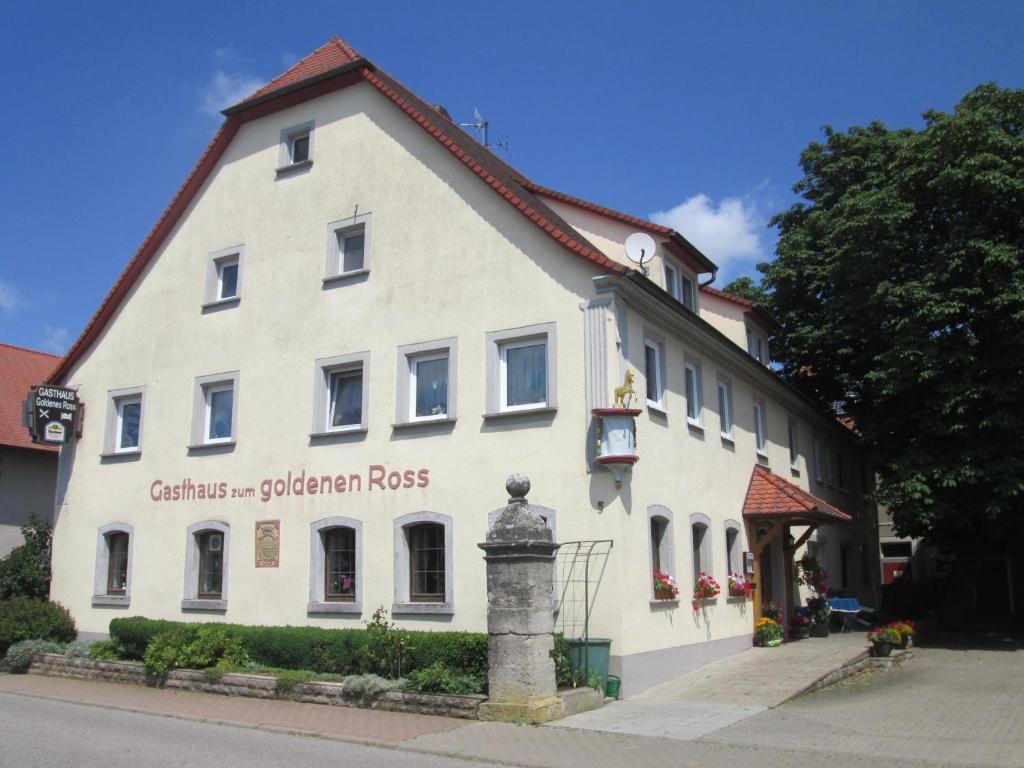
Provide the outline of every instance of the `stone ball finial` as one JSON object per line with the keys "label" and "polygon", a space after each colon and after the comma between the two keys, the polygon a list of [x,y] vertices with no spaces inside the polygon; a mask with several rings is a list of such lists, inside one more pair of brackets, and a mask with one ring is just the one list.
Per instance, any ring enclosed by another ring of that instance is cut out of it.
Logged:
{"label": "stone ball finial", "polygon": [[529,478],[525,475],[517,473],[511,473],[506,480],[506,489],[511,498],[525,498],[529,492],[531,487]]}

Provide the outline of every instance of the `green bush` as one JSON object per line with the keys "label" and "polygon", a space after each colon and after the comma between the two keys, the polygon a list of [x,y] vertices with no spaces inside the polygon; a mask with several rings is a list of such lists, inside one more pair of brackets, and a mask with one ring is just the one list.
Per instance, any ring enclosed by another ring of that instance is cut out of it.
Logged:
{"label": "green bush", "polygon": [[51,575],[51,553],[52,531],[50,524],[40,519],[33,514],[27,524],[20,529],[25,541],[0,560],[0,600],[21,597],[44,601],[48,598]]}
{"label": "green bush", "polygon": [[88,657],[93,660],[110,661],[115,661],[123,659],[124,655],[120,646],[114,641],[107,640],[92,643],[89,647],[88,652]]}
{"label": "green bush", "polygon": [[357,699],[368,705],[379,693],[404,687],[407,683],[406,679],[388,680],[374,674],[348,675],[343,681],[343,696],[348,699]]}
{"label": "green bush", "polygon": [[314,673],[307,670],[283,670],[275,673],[276,678],[275,695],[289,694],[297,685],[307,682],[314,678]]}
{"label": "green bush", "polygon": [[[353,675],[385,672],[392,675],[401,674],[439,664],[456,673],[474,675],[486,681],[487,669],[487,635],[479,633],[407,631],[394,629],[392,624],[386,631],[370,631],[362,629],[331,629],[312,627],[273,627],[210,623],[199,625],[132,617],[111,620],[109,632],[113,641],[122,647],[123,658],[142,659],[147,647],[158,634],[177,627],[196,626],[222,629],[228,638],[237,638],[253,663],[272,668],[309,670],[318,674]],[[401,662],[387,670],[385,659],[393,663],[396,656],[387,654],[395,648],[386,644],[401,640]],[[367,647],[372,641],[375,648],[370,652]]]}
{"label": "green bush", "polygon": [[90,650],[91,643],[87,641],[76,641],[69,642],[64,649],[64,655],[68,658],[88,658]]}
{"label": "green bush", "polygon": [[581,687],[584,683],[582,671],[575,668],[572,662],[569,645],[562,634],[554,634],[554,647],[552,654],[556,672],[556,683],[559,688],[574,688]]}
{"label": "green bush", "polygon": [[63,650],[60,644],[47,640],[29,639],[16,642],[8,648],[4,660],[10,672],[15,673],[26,673],[36,657],[44,653],[59,653]]}
{"label": "green bush", "polygon": [[229,637],[223,629],[215,625],[207,626],[193,624],[176,627],[155,636],[146,650],[143,659],[147,671],[154,675],[163,675],[170,670],[179,668],[203,670],[216,667],[222,663],[228,667],[235,668],[246,664],[250,661],[238,637]]}
{"label": "green bush", "polygon": [[484,687],[484,681],[476,675],[455,673],[438,663],[429,667],[412,671],[408,674],[409,689],[423,693],[435,693],[457,695],[474,694],[481,693]]}
{"label": "green bush", "polygon": [[0,654],[5,653],[11,645],[22,640],[35,639],[46,639],[58,642],[68,642],[76,638],[75,624],[67,610],[58,604],[25,598],[15,598],[0,603]]}

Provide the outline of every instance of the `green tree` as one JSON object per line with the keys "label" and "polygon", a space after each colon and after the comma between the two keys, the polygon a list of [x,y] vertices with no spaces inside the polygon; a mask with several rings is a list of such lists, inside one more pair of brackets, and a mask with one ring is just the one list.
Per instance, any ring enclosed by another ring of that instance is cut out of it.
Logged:
{"label": "green tree", "polygon": [[25,543],[14,549],[0,561],[0,599],[23,597],[48,600],[51,574],[51,553],[52,527],[32,514],[27,525],[21,528]]}
{"label": "green tree", "polygon": [[769,308],[782,325],[774,346],[784,376],[823,402],[837,402],[852,416],[877,462],[877,501],[890,508],[898,531],[958,550],[965,561],[1022,524],[1024,489],[1024,217],[1024,90],[1007,90],[988,83],[967,94],[951,114],[927,111],[921,130],[890,130],[878,122],[840,132],[826,126],[824,142],[811,144],[800,156],[804,176],[794,189],[805,199],[772,219],[781,232],[775,261],[759,266],[771,295]]}
{"label": "green tree", "polygon": [[768,296],[764,286],[756,282],[750,276],[741,276],[728,283],[722,290],[752,301],[763,306],[768,306]]}

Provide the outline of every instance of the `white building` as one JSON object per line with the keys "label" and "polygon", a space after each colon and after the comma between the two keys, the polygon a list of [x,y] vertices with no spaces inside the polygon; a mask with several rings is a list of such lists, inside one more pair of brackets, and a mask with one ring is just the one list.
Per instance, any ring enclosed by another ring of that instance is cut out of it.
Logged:
{"label": "white building", "polygon": [[[852,434],[775,376],[767,364],[767,317],[742,301],[703,287],[716,267],[675,231],[539,187],[468,136],[449,119],[336,37],[235,107],[51,381],[76,386],[87,408],[82,439],[62,450],[52,592],[87,633],[104,633],[111,618],[124,615],[247,623],[356,627],[382,604],[403,627],[485,630],[485,569],[479,548],[510,471],[525,472],[559,542],[611,540],[590,619],[590,634],[611,638],[612,665],[628,694],[749,644],[759,602],[721,597],[694,615],[689,601],[695,571],[709,571],[724,585],[756,529],[770,534],[762,591],[793,603],[783,548],[787,524],[836,521],[835,506],[854,516],[853,524],[822,527],[813,536],[831,568],[846,562],[851,591],[868,597],[878,576],[873,514],[862,498],[860,458]],[[594,463],[595,408],[609,405],[627,370],[635,371],[641,414],[635,419],[639,461],[617,489],[610,471]],[[625,257],[622,243],[637,230],[654,236],[658,251],[645,276]],[[652,566],[678,577],[681,600],[654,600]]]}

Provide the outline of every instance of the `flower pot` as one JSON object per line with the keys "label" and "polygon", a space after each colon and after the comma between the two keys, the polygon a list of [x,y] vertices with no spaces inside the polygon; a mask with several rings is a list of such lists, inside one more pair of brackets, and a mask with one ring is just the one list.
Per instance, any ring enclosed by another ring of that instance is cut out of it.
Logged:
{"label": "flower pot", "polygon": [[809,633],[810,637],[829,637],[829,627],[827,622],[825,623],[813,623],[811,624]]}
{"label": "flower pot", "polygon": [[780,646],[783,642],[781,638],[777,638],[768,640],[763,643],[763,647],[776,647]]}
{"label": "flower pot", "polygon": [[664,587],[660,588],[656,587],[654,591],[655,599],[660,600],[672,600],[676,597],[673,593],[673,589],[669,587]]}
{"label": "flower pot", "polygon": [[887,642],[875,642],[873,645],[873,655],[876,657],[886,657],[890,656],[892,649],[892,644]]}
{"label": "flower pot", "polygon": [[793,626],[790,630],[790,639],[803,639],[808,638],[810,634],[810,630],[809,626]]}

